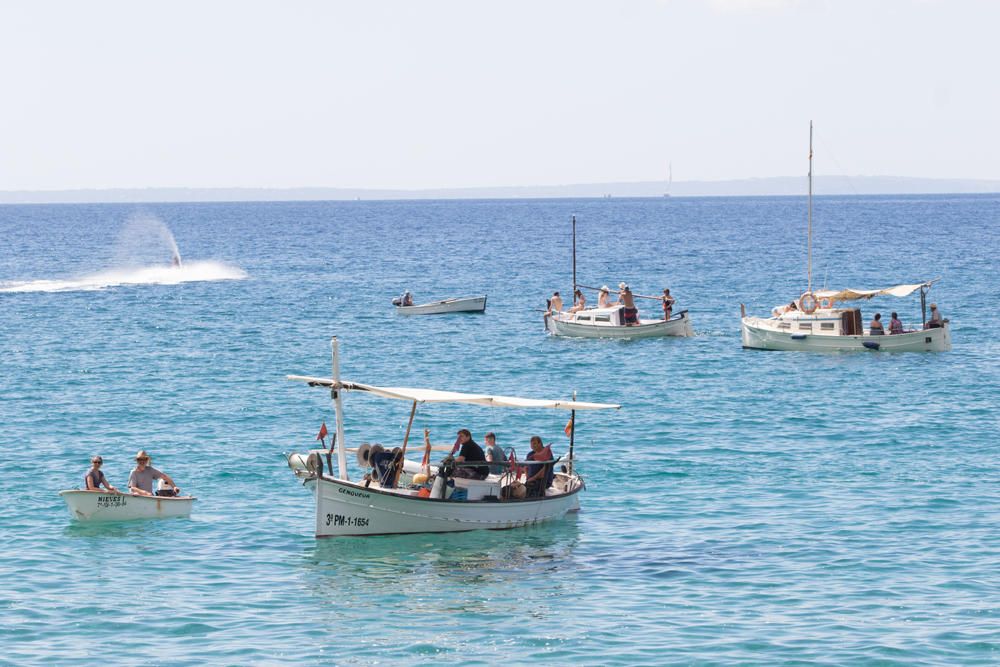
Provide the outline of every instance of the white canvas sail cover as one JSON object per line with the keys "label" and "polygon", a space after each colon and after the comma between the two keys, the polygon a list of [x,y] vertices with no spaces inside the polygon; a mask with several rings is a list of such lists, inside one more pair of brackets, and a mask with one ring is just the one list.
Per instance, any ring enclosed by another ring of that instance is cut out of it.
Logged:
{"label": "white canvas sail cover", "polygon": [[853,289],[833,290],[820,290],[815,292],[817,298],[822,299],[831,299],[835,301],[847,301],[865,299],[870,299],[877,296],[887,295],[897,297],[905,297],[924,286],[930,286],[933,281],[923,283],[899,285],[887,288],[872,290],[857,290]]}
{"label": "white canvas sail cover", "polygon": [[[619,409],[621,405],[570,401],[532,399],[497,395],[474,394],[418,388],[398,387],[380,387],[358,383],[342,381],[340,385],[343,390],[367,392],[381,397],[420,403],[463,403],[483,405],[493,407],[524,408],[541,408],[573,410]],[[311,386],[321,386],[332,387],[334,383],[333,379],[304,376],[288,375],[289,380],[306,382]]]}

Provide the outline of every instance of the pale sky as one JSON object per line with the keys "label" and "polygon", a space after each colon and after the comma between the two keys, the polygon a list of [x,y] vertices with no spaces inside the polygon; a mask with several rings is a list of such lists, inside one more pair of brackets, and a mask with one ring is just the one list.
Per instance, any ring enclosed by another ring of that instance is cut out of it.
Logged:
{"label": "pale sky", "polygon": [[992,0],[396,0],[246,2],[242,1],[38,1],[0,4],[0,190],[135,187],[334,187],[403,188],[534,185],[665,179],[671,162],[676,181],[798,175],[806,172],[809,119],[816,121],[816,173],[1000,179],[1000,2]]}

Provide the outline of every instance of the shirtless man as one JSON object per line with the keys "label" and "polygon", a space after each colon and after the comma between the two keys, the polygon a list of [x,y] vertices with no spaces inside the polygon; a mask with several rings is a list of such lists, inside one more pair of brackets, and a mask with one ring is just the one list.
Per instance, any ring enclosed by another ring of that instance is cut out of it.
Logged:
{"label": "shirtless man", "polygon": [[550,313],[557,313],[562,312],[563,308],[563,303],[560,295],[557,290],[549,300],[549,309]]}
{"label": "shirtless man", "polygon": [[624,306],[624,322],[626,326],[633,326],[639,324],[638,315],[638,310],[635,305],[634,298],[627,284],[621,283],[620,287],[621,289],[619,297],[618,304]]}

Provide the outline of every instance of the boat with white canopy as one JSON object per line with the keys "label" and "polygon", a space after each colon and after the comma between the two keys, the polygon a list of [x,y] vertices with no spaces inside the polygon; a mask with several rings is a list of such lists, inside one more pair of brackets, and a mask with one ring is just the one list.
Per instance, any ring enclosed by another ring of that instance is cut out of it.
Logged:
{"label": "boat with white canopy", "polygon": [[[812,215],[812,122],[810,125],[809,176],[807,251],[807,290],[787,305],[775,307],[769,317],[747,316],[745,304],[741,304],[741,335],[743,347],[749,349],[802,351],[947,351],[951,349],[949,320],[934,317],[929,321],[927,317],[927,292],[938,279],[912,284],[904,284],[878,289],[813,290],[811,277]],[[864,327],[860,309],[849,304],[882,296],[905,297],[920,291],[922,320],[920,329],[872,330]]]}
{"label": "boat with white canopy", "polygon": [[[585,483],[572,467],[576,410],[618,409],[620,405],[571,401],[547,400],[402,387],[381,387],[339,379],[338,340],[332,338],[333,369],[332,378],[289,375],[288,379],[330,389],[336,422],[336,435],[331,449],[315,450],[306,455],[292,452],[287,459],[292,471],[315,496],[315,537],[467,531],[481,529],[506,529],[557,519],[579,509],[578,496]],[[437,466],[429,463],[431,444],[425,438],[424,459],[419,463],[405,459],[416,406],[431,403],[471,404],[494,408],[567,410],[571,413],[569,428],[570,442],[568,455],[564,459],[530,462],[511,460],[499,464],[501,472],[489,474],[484,480],[455,477],[456,466],[466,465],[447,455]],[[411,410],[402,446],[388,453],[379,445],[363,445],[356,450],[360,462],[368,471],[361,480],[350,480],[347,467],[347,449],[344,438],[343,395],[350,392],[410,402]],[[522,465],[550,465],[551,484],[536,497],[523,497]],[[554,470],[557,461],[563,465],[558,472]],[[336,473],[332,458],[336,454]]]}
{"label": "boat with white canopy", "polygon": [[65,490],[58,493],[64,499],[73,518],[81,522],[102,521],[125,521],[189,516],[196,498],[189,496],[148,496],[126,493],[91,490]]}
{"label": "boat with white canopy", "polygon": [[[572,337],[599,338],[616,338],[633,339],[670,336],[687,337],[694,335],[688,311],[684,310],[672,315],[669,319],[644,319],[640,317],[633,323],[626,323],[625,307],[621,304],[608,307],[587,308],[579,310],[546,311],[544,316],[545,328],[552,335]],[[573,240],[572,245],[573,265],[573,290],[570,294],[571,300],[577,289],[585,289],[599,292],[604,289],[578,284],[576,276],[576,218],[572,215]],[[634,299],[654,300],[659,308],[663,297],[633,294]]]}
{"label": "boat with white canopy", "polygon": [[392,301],[398,315],[423,315],[468,312],[484,312],[486,307],[487,295],[453,298],[413,305],[404,305],[399,297]]}

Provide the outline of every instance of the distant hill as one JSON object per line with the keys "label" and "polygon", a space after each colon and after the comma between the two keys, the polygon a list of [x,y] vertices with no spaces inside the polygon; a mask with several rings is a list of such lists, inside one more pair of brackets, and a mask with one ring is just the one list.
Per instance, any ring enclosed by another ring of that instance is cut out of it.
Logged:
{"label": "distant hill", "polygon": [[[643,182],[575,184],[568,185],[453,188],[410,190],[328,188],[318,187],[288,188],[164,188],[31,191],[0,191],[0,204],[53,203],[118,203],[257,201],[375,200],[428,199],[575,198],[626,197],[662,197],[668,187],[665,180]],[[927,194],[1000,193],[1000,180],[938,179],[880,176],[817,176],[814,181],[814,193],[818,195]],[[804,195],[807,189],[805,175],[798,177],[753,178],[719,181],[675,181],[669,190],[672,196],[763,196]]]}

